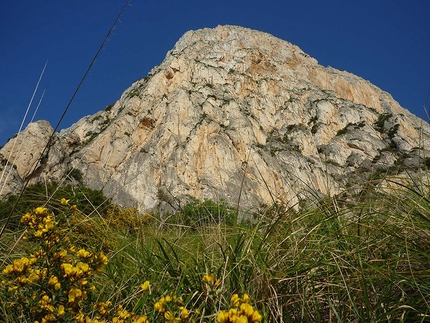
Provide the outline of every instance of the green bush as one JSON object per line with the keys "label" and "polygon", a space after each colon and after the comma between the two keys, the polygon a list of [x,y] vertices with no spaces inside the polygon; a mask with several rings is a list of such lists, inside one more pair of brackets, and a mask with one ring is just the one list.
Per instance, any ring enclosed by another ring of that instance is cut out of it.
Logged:
{"label": "green bush", "polygon": [[233,225],[236,213],[235,209],[231,207],[223,200],[216,202],[209,200],[200,201],[196,199],[190,203],[186,204],[179,213],[179,215],[183,220],[185,224],[194,227],[199,227],[210,224],[218,224],[223,223],[229,225]]}

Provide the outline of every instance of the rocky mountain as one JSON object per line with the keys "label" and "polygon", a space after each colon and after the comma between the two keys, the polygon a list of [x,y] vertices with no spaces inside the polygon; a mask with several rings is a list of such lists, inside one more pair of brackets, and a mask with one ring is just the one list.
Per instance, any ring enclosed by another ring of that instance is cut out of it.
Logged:
{"label": "rocky mountain", "polygon": [[91,116],[84,117],[69,128],[55,134],[49,148],[36,172],[30,175],[31,167],[36,162],[52,131],[48,122],[42,121],[31,124],[1,149],[3,181],[8,180],[1,194],[6,195],[18,188],[26,177],[31,176],[31,181],[77,179],[92,188],[101,189],[116,202],[124,206],[137,206],[143,210],[178,206],[190,197],[217,200],[221,198],[232,204],[240,203],[243,209],[279,200],[293,204],[305,198],[308,193],[338,193],[344,188],[364,180],[374,173],[393,175],[406,172],[417,174],[430,166],[429,154],[430,126],[403,108],[387,93],[363,79],[350,73],[321,65],[295,45],[263,32],[232,26],[219,26],[215,28],[187,32],[167,54],[161,65],[153,68],[147,76],[133,83],[114,104]]}

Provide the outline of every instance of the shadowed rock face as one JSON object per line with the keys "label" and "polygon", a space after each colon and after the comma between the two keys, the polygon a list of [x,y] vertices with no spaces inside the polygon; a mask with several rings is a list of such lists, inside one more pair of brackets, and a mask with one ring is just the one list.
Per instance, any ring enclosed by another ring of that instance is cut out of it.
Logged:
{"label": "shadowed rock face", "polygon": [[[201,199],[225,199],[231,203],[239,203],[245,208],[280,200],[293,204],[306,196],[307,192],[337,193],[349,183],[361,180],[374,170],[397,174],[408,168],[416,173],[427,168],[424,148],[429,146],[430,126],[403,108],[389,95],[367,81],[347,72],[321,66],[296,46],[263,32],[232,26],[219,26],[215,28],[187,32],[167,54],[165,60],[144,78],[133,83],[115,104],[91,116],[84,117],[71,127],[55,134],[48,156],[32,180],[59,180],[73,168],[82,171],[84,184],[92,188],[101,189],[122,206],[137,206],[143,210],[157,208],[170,198],[173,205],[189,196]],[[24,178],[34,160],[33,152],[42,151],[52,127],[42,121],[30,126],[1,149],[0,153],[17,167],[15,178]],[[18,152],[8,157],[13,144],[18,145],[29,133],[33,139],[25,142]]]}

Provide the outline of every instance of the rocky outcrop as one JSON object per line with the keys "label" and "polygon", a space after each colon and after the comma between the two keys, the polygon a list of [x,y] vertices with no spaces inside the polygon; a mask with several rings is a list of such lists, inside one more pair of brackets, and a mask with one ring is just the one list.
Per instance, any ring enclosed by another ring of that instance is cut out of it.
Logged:
{"label": "rocky outcrop", "polygon": [[18,175],[21,179],[25,180],[30,177],[35,179],[36,181],[42,178],[49,181],[56,180],[62,177],[65,173],[69,166],[70,161],[56,134],[50,141],[53,130],[49,122],[43,120],[29,124],[27,128],[10,141],[2,148],[1,152],[4,156],[8,156],[8,160],[12,162],[16,169]]}
{"label": "rocky outcrop", "polygon": [[[231,203],[239,203],[245,208],[280,200],[293,204],[306,197],[308,192],[337,193],[352,182],[363,180],[371,173],[396,174],[405,170],[426,171],[429,163],[426,157],[430,134],[430,126],[401,107],[390,95],[363,79],[347,72],[320,65],[296,46],[263,32],[232,26],[219,26],[215,28],[187,32],[167,54],[162,64],[156,67],[144,78],[133,83],[116,103],[92,116],[85,117],[69,128],[55,134],[46,160],[35,178],[61,179],[77,168],[82,174],[86,186],[102,190],[123,206],[137,206],[143,210],[159,208],[168,197],[174,205],[190,196],[200,199],[225,199]],[[32,154],[46,142],[46,123],[40,122],[30,126],[0,150],[4,157],[11,151],[11,145],[19,144],[21,136],[31,135],[32,142],[27,141],[12,160],[22,179],[35,158]]]}

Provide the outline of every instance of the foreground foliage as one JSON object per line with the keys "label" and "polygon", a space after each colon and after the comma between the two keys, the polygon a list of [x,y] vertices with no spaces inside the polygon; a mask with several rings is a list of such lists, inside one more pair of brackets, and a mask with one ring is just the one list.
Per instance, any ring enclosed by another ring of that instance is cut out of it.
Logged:
{"label": "foreground foliage", "polygon": [[[171,291],[157,288],[157,283],[151,284],[149,280],[133,286],[138,288],[136,296],[134,309],[127,309],[121,301],[113,303],[108,294],[102,302],[96,292],[95,279],[102,274],[102,268],[108,264],[108,259],[104,252],[85,249],[83,245],[90,245],[93,240],[81,239],[83,230],[91,228],[83,220],[86,216],[80,212],[75,204],[69,205],[70,200],[63,198],[59,201],[63,206],[56,215],[45,207],[37,207],[23,215],[20,222],[25,226],[22,238],[22,246],[28,255],[15,259],[2,270],[2,288],[3,320],[8,321],[19,321],[40,323],[55,322],[71,322],[88,323],[111,322],[135,323],[156,322],[194,322],[208,319],[219,322],[260,322],[263,318],[251,304],[249,296],[245,294],[241,297],[235,293],[231,298],[231,308],[218,313],[214,306],[209,313],[197,306],[190,307],[190,301],[198,291],[194,291],[193,295],[189,294],[187,289]],[[109,209],[101,224],[92,224],[113,226],[119,233],[136,234],[137,226],[147,223],[149,214],[136,218],[137,209],[128,209],[122,210],[115,206]],[[217,293],[221,282],[212,274],[206,274],[201,277],[200,294],[213,295]],[[101,243],[98,248],[107,248],[110,243]],[[105,282],[102,277],[99,284]]]}
{"label": "foreground foliage", "polygon": [[[110,309],[107,309],[109,303],[95,302],[92,294],[95,288],[91,280],[94,275],[101,273],[102,267],[107,265],[108,260],[104,252],[92,252],[75,246],[71,241],[67,230],[67,220],[72,217],[74,212],[78,211],[76,205],[72,205],[69,212],[60,213],[56,216],[45,207],[38,207],[31,212],[26,213],[20,221],[26,225],[23,239],[31,243],[37,249],[26,257],[16,259],[2,271],[4,278],[2,282],[8,307],[21,318],[37,322],[99,322],[103,319],[109,319]],[[112,319],[113,323],[123,318],[130,318],[133,322],[146,323],[146,316],[138,317],[125,312],[120,306]],[[97,313],[94,320],[88,314],[95,309]],[[61,203],[67,206],[69,201],[63,198]]]}
{"label": "foreground foliage", "polygon": [[[430,320],[430,202],[425,185],[405,186],[392,182],[390,188],[382,190],[371,184],[354,196],[323,197],[310,201],[299,210],[281,205],[275,205],[254,215],[255,221],[239,223],[224,202],[201,202],[195,201],[167,222],[156,214],[139,215],[137,209],[121,209],[112,205],[103,212],[83,213],[73,200],[58,199],[53,213],[45,207],[33,208],[22,217],[25,233],[16,229],[1,237],[4,288],[0,296],[2,306],[1,319],[6,322],[49,322],[53,314],[57,321],[72,322],[217,322],[422,322]],[[173,222],[185,213],[190,221]]]}

